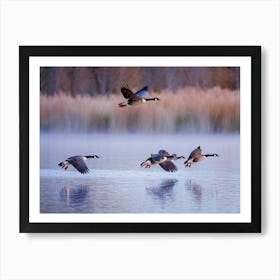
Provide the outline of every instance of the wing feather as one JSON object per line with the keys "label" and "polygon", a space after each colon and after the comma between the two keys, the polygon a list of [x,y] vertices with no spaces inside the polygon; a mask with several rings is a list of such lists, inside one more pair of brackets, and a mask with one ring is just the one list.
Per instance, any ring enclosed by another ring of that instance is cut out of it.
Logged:
{"label": "wing feather", "polygon": [[161,160],[162,160],[163,156],[160,154],[152,154],[150,158],[151,158],[152,161],[157,162]]}
{"label": "wing feather", "polygon": [[144,87],[135,93],[136,95],[137,96],[141,98],[144,98],[148,93],[148,86],[146,86]]}
{"label": "wing feather", "polygon": [[80,157],[76,158],[70,161],[70,162],[73,166],[75,168],[81,173],[84,174],[89,172],[89,170],[86,164],[85,165],[85,161],[81,158]]}
{"label": "wing feather", "polygon": [[201,156],[202,152],[199,146],[198,148],[194,149],[190,154],[187,161],[191,159],[196,158]]}
{"label": "wing feather", "polygon": [[130,89],[123,87],[121,89],[122,95],[123,93],[124,98],[129,99],[134,99],[136,96],[137,95],[130,90]]}
{"label": "wing feather", "polygon": [[159,164],[165,171],[169,172],[173,172],[177,171],[177,167],[175,165],[172,161],[166,161],[164,162]]}
{"label": "wing feather", "polygon": [[165,150],[159,150],[158,154],[162,155],[163,156],[169,156],[170,154]]}

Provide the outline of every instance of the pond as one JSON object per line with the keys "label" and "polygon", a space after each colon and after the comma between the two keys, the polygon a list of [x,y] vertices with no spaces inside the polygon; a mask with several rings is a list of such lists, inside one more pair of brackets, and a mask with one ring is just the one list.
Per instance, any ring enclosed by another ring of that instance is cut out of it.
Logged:
{"label": "pond", "polygon": [[[240,213],[240,139],[239,134],[117,134],[100,134],[96,133],[86,134],[49,133],[41,132],[40,139],[40,213],[47,213]],[[146,160],[152,153],[156,153],[161,149],[165,149],[171,154],[183,155],[187,158],[192,150],[200,145],[203,153],[217,153],[220,157],[210,157],[203,161],[195,164],[190,168],[184,167],[185,158],[174,161],[179,171],[171,173],[165,171],[158,164],[148,168],[141,167],[140,163]],[[86,163],[91,171],[87,174],[81,174],[71,166],[65,171],[59,167],[58,163],[73,155],[90,155],[97,154],[100,159],[88,159]]]}

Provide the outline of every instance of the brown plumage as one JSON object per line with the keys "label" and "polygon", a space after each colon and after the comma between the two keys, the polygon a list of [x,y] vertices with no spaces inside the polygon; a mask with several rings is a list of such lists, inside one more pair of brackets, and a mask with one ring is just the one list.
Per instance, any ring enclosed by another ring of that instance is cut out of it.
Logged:
{"label": "brown plumage", "polygon": [[147,101],[157,101],[161,100],[157,97],[151,98],[144,98],[148,93],[148,86],[146,86],[144,87],[135,93],[130,90],[130,89],[126,87],[122,87],[121,90],[122,93],[125,99],[127,99],[127,101],[122,102],[117,105],[120,107],[124,107],[128,105],[135,105],[146,102]]}
{"label": "brown plumage", "polygon": [[199,146],[191,152],[187,160],[184,163],[186,168],[187,167],[192,167],[190,166],[194,163],[196,163],[205,159],[208,157],[210,157],[219,156],[219,155],[215,153],[213,154],[202,154],[202,151],[200,146]]}

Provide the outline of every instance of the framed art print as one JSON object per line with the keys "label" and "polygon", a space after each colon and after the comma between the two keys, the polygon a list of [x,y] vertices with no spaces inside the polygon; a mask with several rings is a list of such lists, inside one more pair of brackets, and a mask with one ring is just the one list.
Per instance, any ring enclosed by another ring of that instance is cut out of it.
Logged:
{"label": "framed art print", "polygon": [[20,232],[261,232],[261,46],[19,46],[20,107]]}

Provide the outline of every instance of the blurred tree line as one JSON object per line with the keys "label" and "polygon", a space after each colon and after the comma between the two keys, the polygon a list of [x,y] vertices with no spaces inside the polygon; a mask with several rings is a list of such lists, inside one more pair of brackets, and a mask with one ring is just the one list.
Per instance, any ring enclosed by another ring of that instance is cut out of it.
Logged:
{"label": "blurred tree line", "polygon": [[240,67],[40,67],[40,91],[45,94],[54,95],[62,92],[74,96],[80,94],[95,95],[104,94],[108,95],[112,93],[119,93],[121,86],[128,86],[132,89],[136,90],[148,84],[150,91],[172,90],[173,91],[186,86],[191,86],[205,88],[211,88],[217,86],[221,88],[235,89],[239,89],[240,85]]}

